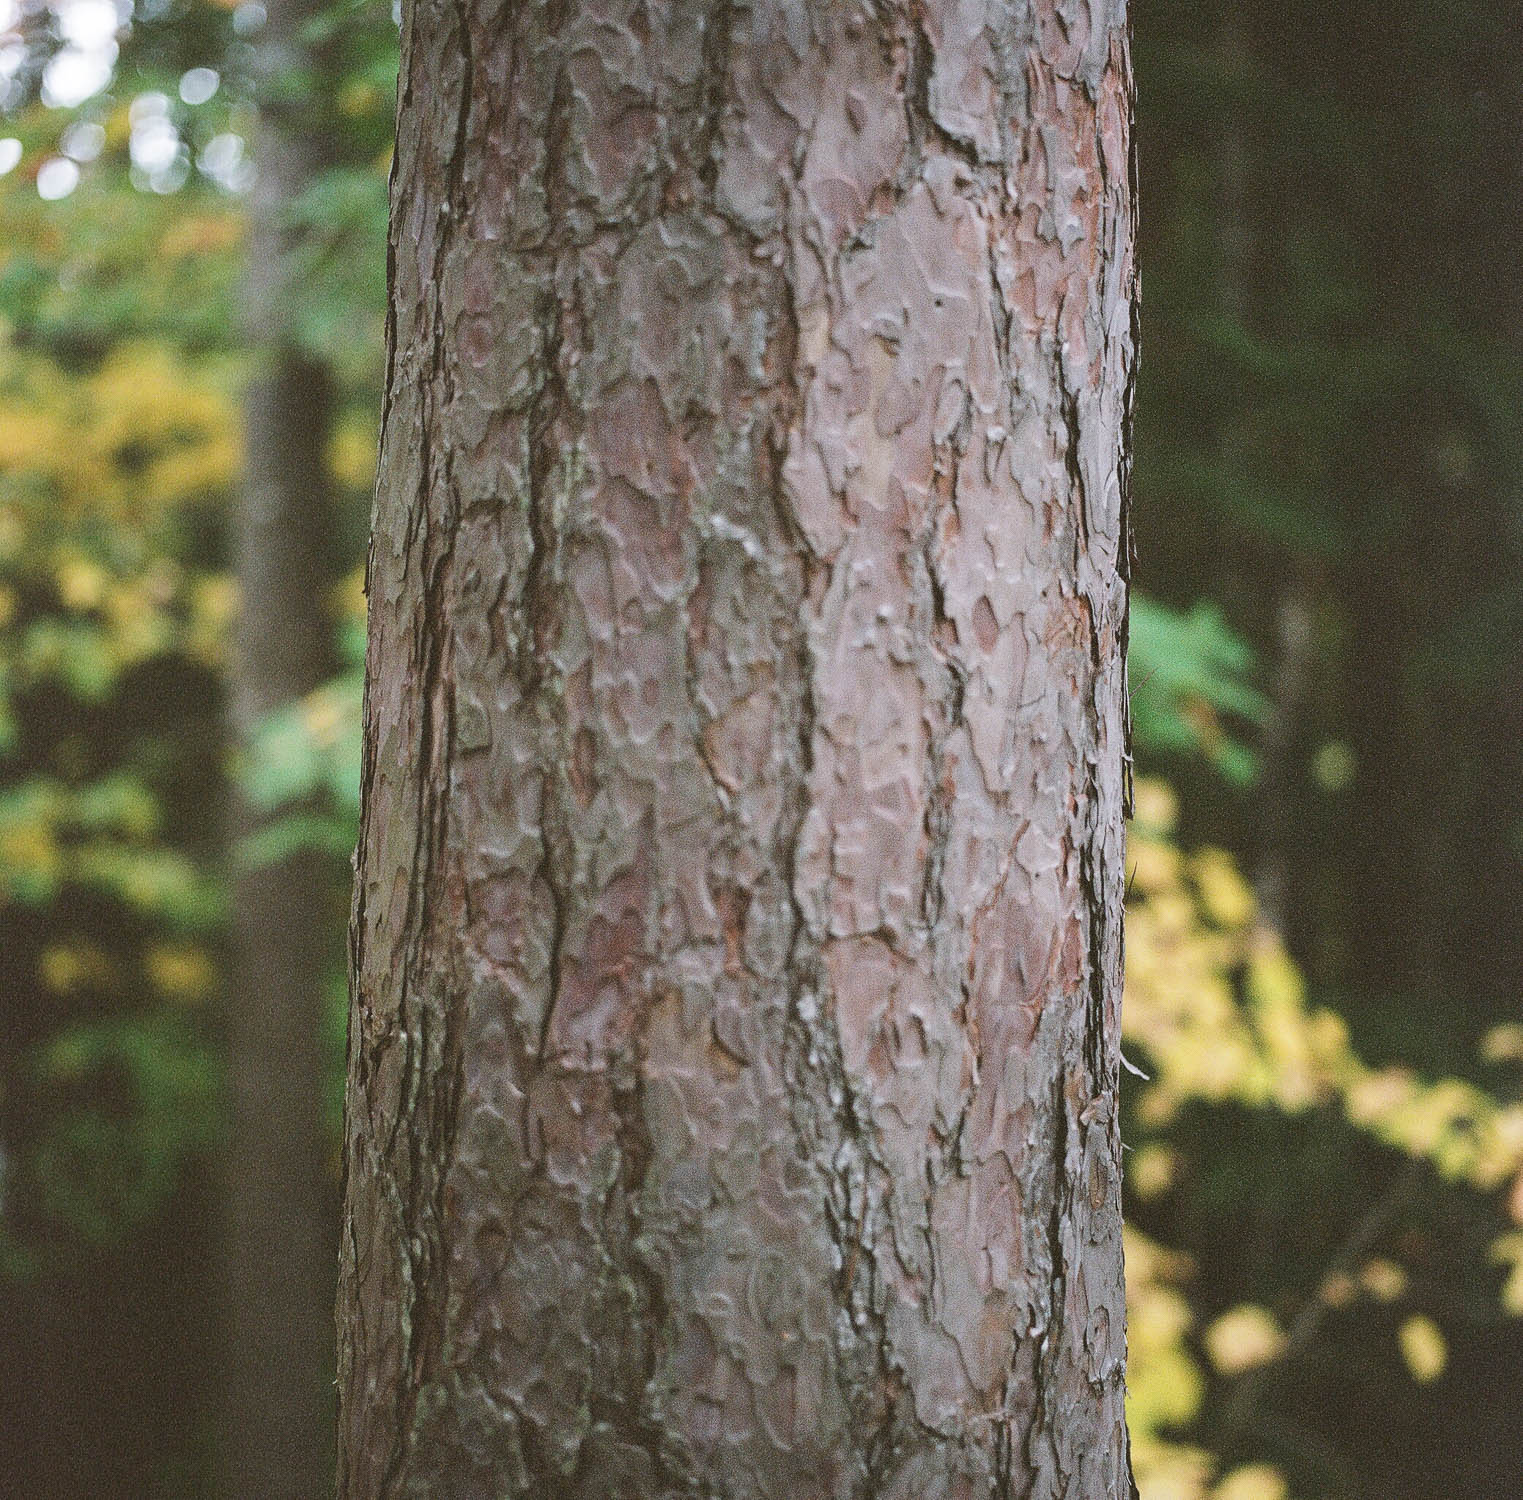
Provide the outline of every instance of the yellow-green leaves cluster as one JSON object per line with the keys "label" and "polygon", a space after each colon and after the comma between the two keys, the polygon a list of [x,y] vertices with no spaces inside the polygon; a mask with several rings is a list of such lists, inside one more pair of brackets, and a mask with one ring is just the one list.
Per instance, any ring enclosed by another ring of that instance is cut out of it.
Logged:
{"label": "yellow-green leaves cluster", "polygon": [[[1339,1015],[1310,1003],[1300,974],[1274,931],[1260,920],[1253,892],[1229,855],[1215,848],[1186,853],[1176,842],[1174,793],[1160,781],[1139,783],[1131,842],[1123,1046],[1150,1076],[1127,1087],[1142,1137],[1128,1140],[1128,1189],[1145,1201],[1177,1187],[1180,1161],[1169,1136],[1187,1107],[1230,1105],[1295,1115],[1319,1108],[1453,1181],[1487,1192],[1504,1189],[1511,1217],[1523,1224],[1523,1107],[1456,1078],[1425,1080],[1406,1067],[1372,1067],[1359,1056]],[[1199,1415],[1208,1383],[1244,1381],[1292,1353],[1288,1331],[1272,1309],[1249,1301],[1200,1319],[1189,1298],[1191,1261],[1129,1229],[1127,1243],[1130,1334],[1130,1413],[1135,1461],[1143,1500],[1285,1500],[1285,1478],[1272,1467],[1257,1464],[1222,1472],[1209,1452],[1176,1436]],[[1332,1266],[1320,1284],[1306,1289],[1300,1310],[1345,1307],[1359,1299],[1395,1305],[1408,1297],[1408,1274],[1391,1260],[1375,1256],[1351,1267]],[[1410,1306],[1396,1329],[1395,1351],[1419,1384],[1436,1380],[1446,1367],[1447,1341],[1431,1315]],[[1502,1300],[1506,1311],[1523,1316],[1523,1229],[1497,1238],[1492,1258],[1509,1269]],[[1523,1061],[1523,1027],[1500,1027],[1487,1038],[1483,1052],[1491,1062]]]}
{"label": "yellow-green leaves cluster", "polygon": [[[1227,854],[1213,848],[1186,856],[1170,841],[1174,817],[1173,795],[1158,782],[1140,787],[1131,847],[1133,900],[1128,913],[1128,963],[1122,1037],[1151,1060],[1152,1080],[1139,1086],[1138,1115],[1149,1127],[1165,1127],[1189,1101],[1226,1102],[1298,1112],[1320,1105],[1340,1110],[1352,1124],[1398,1150],[1431,1163],[1444,1176],[1488,1191],[1523,1174],[1523,1103],[1503,1103],[1476,1086],[1454,1078],[1426,1082],[1404,1067],[1371,1068],[1354,1052],[1345,1022],[1330,1010],[1309,1005],[1303,981],[1276,933],[1258,922],[1253,893]],[[1495,1036],[1488,1043],[1494,1054],[1508,1039]]]}

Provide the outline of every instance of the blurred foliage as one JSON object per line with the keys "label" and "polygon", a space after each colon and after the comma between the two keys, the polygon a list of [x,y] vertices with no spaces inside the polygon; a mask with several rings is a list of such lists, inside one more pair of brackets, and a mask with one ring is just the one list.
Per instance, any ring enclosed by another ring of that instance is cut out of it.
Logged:
{"label": "blurred foliage", "polygon": [[[1137,20],[1147,299],[1136,471],[1140,566],[1130,657],[1138,780],[1124,1021],[1126,1138],[1132,1429],[1143,1500],[1273,1500],[1507,1492],[1523,1456],[1499,1434],[1459,1477],[1458,1425],[1488,1407],[1494,1363],[1523,1353],[1523,1029],[1516,1017],[1523,826],[1523,374],[1509,209],[1519,187],[1510,131],[1523,91],[1505,14],[1481,4],[1282,8],[1256,16],[1219,0],[1158,0]],[[108,16],[108,76],[80,99],[68,98],[72,3],[25,0],[0,80],[0,788],[0,1278],[30,1294],[42,1330],[118,1291],[131,1324],[175,1244],[194,1241],[197,1182],[218,1135],[227,875],[233,863],[316,846],[342,871],[356,819],[363,605],[359,564],[375,443],[395,28],[383,3],[337,4],[313,28],[319,77],[259,71],[260,4],[157,0]],[[228,752],[222,705],[236,605],[226,527],[240,472],[238,290],[256,97],[302,116],[333,145],[329,171],[289,212],[307,247],[300,338],[340,379],[344,399],[329,451],[346,547],[334,596],[342,674],[266,722],[242,762]],[[1289,829],[1287,930],[1269,927],[1252,892],[1268,798]],[[1305,600],[1313,634],[1305,685],[1287,697],[1278,607],[1293,591]],[[206,1364],[136,1328],[120,1347],[195,1392]],[[228,847],[227,795],[236,778],[272,817],[256,838]],[[159,1493],[194,1493],[195,1453],[160,1433]],[[57,1401],[108,1355],[72,1347],[46,1390]],[[171,1285],[208,1322],[210,1289],[202,1268]],[[71,1427],[42,1397],[23,1425]],[[1390,1443],[1398,1420],[1433,1472]],[[341,978],[335,972],[332,1045],[342,1040]],[[1264,733],[1275,711],[1290,725],[1283,745]],[[103,1439],[126,1444],[131,1411]]]}
{"label": "blurred foliage", "polygon": [[1250,646],[1227,623],[1218,606],[1201,601],[1187,611],[1174,610],[1140,593],[1132,599],[1129,669],[1134,684],[1131,699],[1135,751],[1146,763],[1198,751],[1231,785],[1251,786],[1259,768],[1248,734],[1267,714],[1268,701],[1253,681],[1254,658]]}
{"label": "blurred foliage", "polygon": [[[1317,1492],[1261,1458],[1227,1471],[1207,1447],[1180,1439],[1217,1402],[1226,1418],[1238,1417],[1275,1367],[1288,1367],[1340,1315],[1342,1337],[1353,1337],[1386,1366],[1386,1379],[1434,1380],[1444,1371],[1448,1346],[1439,1325],[1419,1303],[1422,1285],[1394,1251],[1376,1252],[1398,1199],[1390,1188],[1333,1228],[1340,1238],[1312,1280],[1278,1293],[1269,1308],[1254,1300],[1279,1289],[1244,1284],[1229,1293],[1242,1298],[1216,1311],[1190,1297],[1194,1258],[1144,1234],[1153,1204],[1191,1190],[1190,1153],[1200,1148],[1188,1116],[1226,1107],[1273,1113],[1318,1132],[1336,1124],[1441,1179],[1504,1198],[1512,1219],[1523,1223],[1523,1105],[1454,1078],[1424,1079],[1409,1067],[1371,1067],[1354,1051],[1346,1023],[1331,1009],[1310,1004],[1304,982],[1277,933],[1259,920],[1255,897],[1229,853],[1211,847],[1184,853],[1176,842],[1176,800],[1166,782],[1140,781],[1129,856],[1133,863],[1123,1044],[1145,1078],[1127,1092],[1130,1194],[1139,1202],[1127,1234],[1132,1440],[1140,1490],[1150,1500],[1254,1500]],[[1508,1314],[1523,1315],[1523,1234],[1497,1217],[1490,1258],[1513,1268],[1500,1298]],[[1495,1029],[1484,1046],[1492,1062],[1523,1063],[1523,1026]]]}
{"label": "blurred foliage", "polygon": [[342,674],[296,702],[267,716],[257,728],[246,762],[240,767],[242,783],[254,808],[281,815],[244,840],[234,850],[234,858],[269,863],[295,848],[316,848],[348,859],[354,846],[359,810],[364,635],[363,597],[359,597],[343,634],[348,666]]}
{"label": "blurred foliage", "polygon": [[[218,1011],[233,1003],[222,982],[228,859],[268,859],[295,841],[321,846],[346,868],[357,799],[357,655],[364,625],[357,565],[334,599],[350,670],[318,699],[265,726],[245,765],[229,759],[222,700],[237,601],[228,561],[228,514],[241,473],[238,289],[252,119],[251,44],[259,9],[178,4],[144,15],[125,33],[110,86],[71,109],[47,108],[31,91],[12,101],[0,188],[0,856],[0,958],[8,1016],[0,1051],[0,1269],[40,1286],[93,1247],[125,1246],[155,1225],[218,1139]],[[318,106],[335,124],[331,170],[292,215],[322,229],[311,236],[302,337],[341,377],[345,398],[330,453],[349,554],[357,558],[371,480],[383,310],[385,187],[396,33],[382,9],[334,11],[329,46],[346,78],[342,95]],[[226,850],[227,788],[241,776],[262,807],[301,806],[263,831],[259,845]],[[57,34],[39,39],[31,86],[45,88]],[[334,1029],[342,1031],[342,983],[334,983]],[[47,186],[63,163],[68,192]]]}
{"label": "blurred foliage", "polygon": [[[175,300],[156,278],[179,279],[183,256],[149,254],[149,245],[184,239],[185,222],[124,184],[94,183],[62,204],[42,204],[23,177],[4,182],[5,248],[0,274],[0,314],[6,319],[0,366],[0,885],[6,976],[12,1010],[3,1105],[8,1124],[5,1241],[19,1260],[34,1264],[33,1244],[55,1242],[49,1223],[99,1241],[121,1233],[159,1210],[189,1154],[204,1151],[214,1135],[215,1065],[207,1029],[190,1016],[212,993],[225,900],[215,867],[216,819],[194,807],[218,782],[216,685],[235,602],[214,543],[239,465],[233,370],[222,352],[189,349],[156,330],[154,304]],[[134,321],[121,291],[112,309],[88,293],[97,275],[143,294]],[[109,202],[119,236],[108,254],[100,224]],[[214,238],[230,275],[236,229]],[[72,276],[86,289],[66,300],[57,289]],[[130,278],[116,252],[137,242]]]}

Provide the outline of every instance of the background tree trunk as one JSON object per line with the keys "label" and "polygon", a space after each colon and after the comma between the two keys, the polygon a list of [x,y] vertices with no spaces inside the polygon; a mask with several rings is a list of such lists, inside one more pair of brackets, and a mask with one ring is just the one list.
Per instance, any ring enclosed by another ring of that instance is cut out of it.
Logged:
{"label": "background tree trunk", "polygon": [[[235,857],[232,948],[226,1040],[230,1099],[229,1139],[225,1162],[226,1299],[224,1416],[218,1450],[219,1493],[231,1500],[323,1494],[331,1479],[333,1237],[335,1218],[322,1046],[325,981],[335,959],[332,857],[310,848],[251,865]],[[334,509],[326,468],[334,395],[329,371],[300,348],[297,325],[301,270],[294,206],[324,165],[324,145],[311,123],[292,112],[291,73],[305,66],[301,30],[322,7],[313,0],[272,0],[258,50],[262,98],[244,290],[245,322],[255,364],[245,397],[245,482],[233,536],[241,611],[231,689],[234,737],[245,746],[262,719],[314,689],[335,671],[331,609]],[[234,815],[239,835],[257,832],[262,815],[244,805]]]}
{"label": "background tree trunk", "polygon": [[[1274,612],[1275,654],[1269,712],[1259,735],[1260,774],[1254,806],[1260,841],[1252,877],[1262,917],[1284,937],[1296,905],[1297,775],[1303,725],[1315,664],[1314,580],[1310,566],[1295,567],[1281,584]],[[1249,17],[1238,7],[1230,5],[1220,20],[1215,51],[1227,109],[1217,123],[1216,147],[1219,188],[1217,197],[1218,297],[1220,311],[1244,342],[1258,337],[1260,320],[1251,292],[1261,274],[1256,269],[1256,248],[1262,237],[1263,206],[1253,178],[1253,159],[1243,121],[1246,81],[1254,75],[1255,51]],[[1235,408],[1224,418],[1218,441],[1221,466],[1236,484],[1246,487],[1255,483],[1255,435],[1250,424],[1257,393],[1240,390]],[[1270,1235],[1257,1236],[1265,1255],[1273,1254]]]}
{"label": "background tree trunk", "polygon": [[340,1277],[341,1493],[347,1496],[1114,1497],[1128,1494],[1116,1079],[1121,960],[1129,399],[1134,312],[1129,70],[1123,6],[1105,3],[525,5],[414,3],[406,13],[393,192],[390,363],[371,558],[365,793],[353,929],[346,1228]]}

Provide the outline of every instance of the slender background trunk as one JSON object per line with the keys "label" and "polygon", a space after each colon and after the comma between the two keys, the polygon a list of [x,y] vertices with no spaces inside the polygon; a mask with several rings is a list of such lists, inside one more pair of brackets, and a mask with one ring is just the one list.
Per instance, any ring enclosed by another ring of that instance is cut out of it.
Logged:
{"label": "slender background trunk", "polygon": [[339,1288],[342,1495],[1113,1498],[1128,1494],[1116,1094],[1124,801],[1127,435],[1134,314],[1129,71],[1123,9],[1106,3],[533,5],[416,3],[406,11],[392,212],[391,354],[372,550],[364,812],[353,925],[346,1224]]}
{"label": "slender background trunk", "polygon": [[[1275,606],[1271,706],[1259,740],[1261,774],[1255,803],[1260,841],[1252,876],[1262,918],[1284,936],[1294,906],[1298,755],[1314,665],[1314,582],[1310,565],[1293,566]],[[1231,6],[1221,19],[1215,50],[1228,108],[1217,124],[1219,307],[1246,340],[1257,337],[1259,321],[1251,294],[1256,278],[1256,248],[1262,237],[1263,207],[1253,179],[1251,155],[1243,121],[1246,81],[1253,76],[1256,56],[1247,16]],[[1218,440],[1222,465],[1236,485],[1248,484],[1255,471],[1250,395],[1240,394],[1237,407],[1224,418]],[[1270,1237],[1262,1236],[1267,1254]]]}
{"label": "slender background trunk", "polygon": [[[331,1473],[333,1237],[335,1219],[321,1047],[325,978],[334,959],[334,881],[330,857],[314,849],[252,864],[236,858],[232,888],[233,942],[226,1038],[230,1108],[225,1184],[225,1391],[218,1457],[219,1493],[228,1500],[314,1496],[326,1491]],[[255,368],[245,396],[246,477],[233,535],[241,611],[231,693],[235,740],[246,746],[262,718],[309,693],[335,671],[331,612],[333,503],[325,466],[334,395],[327,369],[300,350],[297,329],[300,234],[292,222],[293,208],[323,166],[323,142],[282,100],[303,97],[288,84],[291,71],[305,66],[301,29],[322,8],[312,0],[272,0],[259,49],[262,98],[244,290],[245,320]],[[235,812],[237,836],[256,832],[260,815],[245,805]]]}

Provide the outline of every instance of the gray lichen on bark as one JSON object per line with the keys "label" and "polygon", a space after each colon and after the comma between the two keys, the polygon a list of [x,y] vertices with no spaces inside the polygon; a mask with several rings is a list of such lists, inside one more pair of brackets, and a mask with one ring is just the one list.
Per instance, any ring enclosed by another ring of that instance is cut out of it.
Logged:
{"label": "gray lichen on bark", "polygon": [[392,214],[391,354],[371,557],[364,811],[353,927],[346,1240],[340,1293],[341,1492],[348,1496],[1113,1497],[1128,1493],[1116,1083],[1125,737],[1127,423],[1134,335],[1129,68],[1123,6],[1103,0],[504,4],[416,2],[406,15]]}

